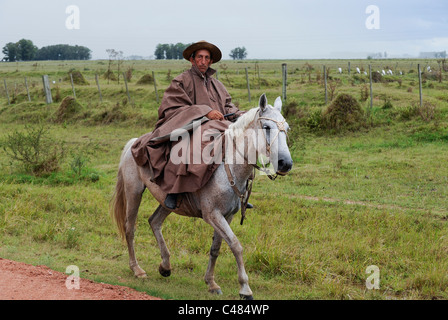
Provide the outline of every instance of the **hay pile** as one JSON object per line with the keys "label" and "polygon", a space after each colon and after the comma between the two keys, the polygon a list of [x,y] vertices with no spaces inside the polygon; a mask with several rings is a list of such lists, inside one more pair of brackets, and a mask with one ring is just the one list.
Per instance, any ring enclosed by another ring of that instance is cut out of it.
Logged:
{"label": "hay pile", "polygon": [[70,81],[70,74],[72,74],[73,82],[74,84],[79,85],[89,85],[89,82],[86,80],[81,72],[74,69],[70,69],[66,77],[63,79],[66,81]]}
{"label": "hay pile", "polygon": [[322,115],[322,121],[325,128],[332,130],[337,132],[346,130],[353,131],[359,130],[363,126],[365,122],[364,117],[364,113],[359,103],[355,98],[348,94],[340,94],[324,112]]}
{"label": "hay pile", "polygon": [[143,85],[152,84],[154,83],[154,79],[153,79],[152,75],[148,74],[146,74],[140,78],[137,82],[136,84],[139,85]]}
{"label": "hay pile", "polygon": [[62,101],[55,115],[55,122],[58,123],[62,123],[66,121],[72,120],[83,111],[83,108],[81,104],[74,98],[70,96],[66,96]]}

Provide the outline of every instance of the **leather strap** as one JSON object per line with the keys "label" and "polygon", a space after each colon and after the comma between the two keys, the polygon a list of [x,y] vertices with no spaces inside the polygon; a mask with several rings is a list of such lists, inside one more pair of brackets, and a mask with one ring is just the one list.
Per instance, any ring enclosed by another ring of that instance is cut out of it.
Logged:
{"label": "leather strap", "polygon": [[245,217],[246,208],[252,189],[253,181],[255,177],[255,168],[254,171],[249,178],[246,184],[246,189],[244,193],[241,193],[237,187],[236,187],[234,178],[233,177],[231,172],[230,167],[226,162],[224,165],[227,176],[230,184],[232,188],[236,195],[240,198],[241,206],[241,215],[242,215],[240,224],[242,225],[244,221]]}

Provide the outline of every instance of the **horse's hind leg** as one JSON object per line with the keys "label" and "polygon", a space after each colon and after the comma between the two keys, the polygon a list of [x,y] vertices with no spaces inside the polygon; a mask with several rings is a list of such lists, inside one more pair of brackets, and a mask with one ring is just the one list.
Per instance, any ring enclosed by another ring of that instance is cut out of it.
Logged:
{"label": "horse's hind leg", "polygon": [[166,277],[170,276],[171,272],[170,257],[170,253],[167,247],[163,236],[161,231],[163,223],[166,217],[172,212],[160,205],[159,206],[148,220],[149,223],[152,229],[160,249],[162,261],[159,267],[159,271],[162,276]]}

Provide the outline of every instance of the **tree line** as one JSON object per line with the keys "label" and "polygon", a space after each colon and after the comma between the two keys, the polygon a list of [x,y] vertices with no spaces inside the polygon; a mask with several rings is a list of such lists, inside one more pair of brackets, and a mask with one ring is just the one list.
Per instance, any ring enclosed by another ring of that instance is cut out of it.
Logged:
{"label": "tree line", "polygon": [[49,60],[91,60],[91,50],[86,47],[77,45],[73,46],[64,44],[46,46],[39,49],[31,40],[22,39],[15,43],[9,42],[2,48],[2,52],[4,55],[2,61],[12,62],[19,61]]}
{"label": "tree line", "polygon": [[183,58],[183,52],[186,48],[192,44],[193,43],[186,44],[180,43],[176,43],[178,44],[158,44],[156,47],[154,55],[157,60],[165,60],[163,59],[172,60],[178,60]]}
{"label": "tree line", "polygon": [[[183,58],[183,51],[193,43],[186,44],[180,43],[175,44],[157,44],[154,54],[157,60],[178,60]],[[246,58],[247,52],[245,47],[238,47],[230,51],[229,56],[234,60],[242,60]]]}

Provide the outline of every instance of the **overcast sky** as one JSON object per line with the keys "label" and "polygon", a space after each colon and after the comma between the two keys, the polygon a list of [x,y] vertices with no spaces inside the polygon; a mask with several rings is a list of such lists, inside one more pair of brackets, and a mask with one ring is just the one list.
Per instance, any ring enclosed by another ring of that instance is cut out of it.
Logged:
{"label": "overcast sky", "polygon": [[[387,52],[389,57],[406,55],[416,56],[422,51],[448,51],[448,0],[307,0],[221,0],[216,1],[180,0],[21,0],[0,0],[0,48],[9,42],[16,42],[22,38],[29,39],[38,47],[57,44],[83,45],[91,49],[93,59],[107,58],[106,49],[112,48],[123,51],[125,56],[138,55],[146,57],[153,56],[157,43],[187,43],[206,40],[215,44],[222,50],[224,59],[229,59],[230,49],[241,46],[246,47],[250,59],[365,58],[367,53]],[[74,12],[65,13],[70,4],[79,8],[79,20],[75,20]],[[374,5],[379,10],[366,12],[369,5]]]}

